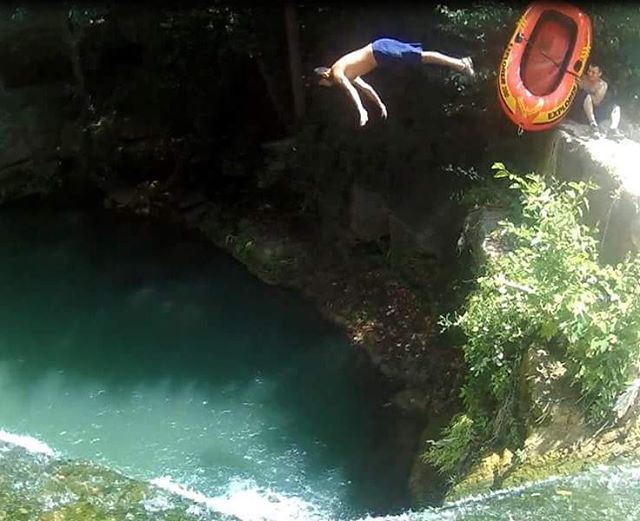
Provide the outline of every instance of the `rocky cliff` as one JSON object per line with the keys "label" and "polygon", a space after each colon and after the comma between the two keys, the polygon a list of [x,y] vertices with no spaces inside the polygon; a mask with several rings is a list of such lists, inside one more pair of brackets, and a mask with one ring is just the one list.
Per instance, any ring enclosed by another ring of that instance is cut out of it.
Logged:
{"label": "rocky cliff", "polygon": [[[580,394],[568,384],[566,362],[552,346],[534,345],[527,349],[517,381],[520,417],[516,420],[524,426],[524,444],[516,452],[508,449],[482,454],[478,461],[456,481],[446,496],[450,500],[494,489],[514,486],[556,475],[572,474],[598,464],[616,463],[625,458],[637,459],[640,455],[638,391],[640,379],[635,379],[617,396],[611,420],[596,425],[588,422],[580,405]],[[628,254],[637,254],[640,229],[638,210],[640,198],[636,160],[640,147],[633,126],[626,126],[626,139],[616,141],[592,137],[584,126],[567,121],[551,133],[547,155],[542,162],[542,171],[566,181],[591,181],[599,188],[591,193],[589,208],[584,220],[598,226],[600,255],[603,262],[617,263]],[[465,244],[475,252],[474,259],[479,265],[488,257],[502,255],[501,249],[489,235],[501,217],[500,209],[480,208],[471,214],[466,227]]]}

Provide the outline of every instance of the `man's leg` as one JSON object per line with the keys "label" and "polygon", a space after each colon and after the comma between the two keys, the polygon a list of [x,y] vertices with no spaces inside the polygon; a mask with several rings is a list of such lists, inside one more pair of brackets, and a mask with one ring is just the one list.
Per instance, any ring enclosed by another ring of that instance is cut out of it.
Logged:
{"label": "man's leg", "polygon": [[600,131],[597,123],[595,118],[594,109],[593,103],[591,95],[586,95],[583,104],[583,109],[585,113],[591,129],[592,133],[595,137],[602,137],[602,133]]}
{"label": "man's leg", "polygon": [[470,75],[474,74],[473,66],[471,58],[458,59],[446,55],[436,51],[422,51],[421,58],[422,63],[432,64],[445,66],[453,69],[459,72],[465,73]]}
{"label": "man's leg", "polygon": [[614,139],[622,139],[624,136],[620,131],[618,127],[620,122],[621,110],[619,105],[614,105],[611,111],[611,120],[610,127],[608,131],[608,136]]}
{"label": "man's leg", "polygon": [[619,124],[621,115],[621,110],[619,105],[615,105],[612,110],[611,113],[611,119],[610,130],[614,130],[618,129]]}
{"label": "man's leg", "polygon": [[583,104],[583,109],[587,117],[590,126],[597,127],[597,123],[595,118],[594,111],[593,101],[592,100],[591,95],[586,95]]}

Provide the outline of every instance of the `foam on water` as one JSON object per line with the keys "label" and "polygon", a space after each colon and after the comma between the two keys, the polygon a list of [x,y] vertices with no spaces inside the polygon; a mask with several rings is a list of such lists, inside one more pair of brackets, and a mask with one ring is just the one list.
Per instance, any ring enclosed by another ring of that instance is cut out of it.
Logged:
{"label": "foam on water", "polygon": [[329,519],[328,513],[323,512],[317,507],[297,497],[283,495],[268,489],[260,488],[251,480],[237,480],[230,482],[226,494],[215,497],[210,497],[175,482],[170,477],[165,476],[151,480],[152,484],[171,493],[175,494],[220,513],[234,516],[243,521],[293,521],[298,520],[319,521]]}
{"label": "foam on water", "polygon": [[[594,520],[626,513],[624,519],[637,519],[636,514],[640,512],[640,499],[630,491],[637,490],[640,483],[640,467],[635,464],[601,465],[587,472],[571,476],[557,476],[536,482],[467,497],[438,507],[404,511],[396,515],[358,517],[358,521],[441,521],[522,519],[537,518],[544,514],[550,520],[564,520],[574,504],[582,508],[583,519]],[[310,501],[297,495],[287,495],[259,485],[252,479],[233,478],[225,487],[222,494],[209,496],[192,487],[181,484],[168,475],[150,480],[150,484],[158,488],[158,494],[145,498],[144,507],[149,512],[160,512],[175,507],[172,498],[179,496],[190,504],[186,513],[196,514],[198,518],[207,519],[207,513],[227,515],[242,521],[336,521],[336,516],[326,509],[331,505]],[[43,442],[31,436],[16,434],[0,429],[0,442],[8,446],[20,446],[33,456],[61,457],[61,455]]]}
{"label": "foam on water", "polygon": [[[233,516],[243,521],[292,521],[296,520],[321,521],[331,518],[328,513],[298,497],[289,496],[259,487],[251,480],[238,479],[231,481],[224,495],[209,497],[198,491],[175,482],[168,475],[150,481],[150,483],[166,492],[180,496],[195,504],[200,505],[214,512]],[[31,436],[16,434],[0,429],[0,441],[10,446],[19,446],[34,455],[45,455],[51,457],[61,457],[58,453],[45,443]],[[146,507],[151,511],[165,510],[173,506],[168,497],[158,496],[151,499]]]}
{"label": "foam on water", "polygon": [[56,452],[45,443],[33,437],[26,435],[21,435],[10,433],[0,428],[0,442],[4,442],[22,447],[32,454],[41,454],[49,456],[56,456]]}

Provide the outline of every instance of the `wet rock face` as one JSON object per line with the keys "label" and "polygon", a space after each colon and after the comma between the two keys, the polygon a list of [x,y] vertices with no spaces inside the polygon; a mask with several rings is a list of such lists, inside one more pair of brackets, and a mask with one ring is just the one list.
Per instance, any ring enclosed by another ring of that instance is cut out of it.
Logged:
{"label": "wet rock face", "polygon": [[73,102],[73,76],[68,45],[65,40],[59,10],[44,9],[30,16],[19,10],[11,10],[5,7],[0,12],[0,76],[3,80],[0,95],[0,200],[13,198],[24,194],[49,192],[55,185],[55,177],[61,166],[62,156],[58,153],[64,136],[75,134],[74,121],[78,112],[78,105]]}

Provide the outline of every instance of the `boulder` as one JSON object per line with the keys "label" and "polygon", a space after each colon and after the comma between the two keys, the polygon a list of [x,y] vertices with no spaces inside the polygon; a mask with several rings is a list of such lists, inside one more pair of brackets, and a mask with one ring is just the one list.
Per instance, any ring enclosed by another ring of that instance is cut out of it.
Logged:
{"label": "boulder", "polygon": [[477,207],[470,211],[464,221],[462,232],[458,241],[458,248],[459,252],[469,252],[474,260],[474,264],[481,265],[489,257],[493,258],[499,255],[503,250],[498,239],[490,236],[492,231],[494,231],[498,226],[499,221],[505,217],[506,212],[503,208],[495,207]]}
{"label": "boulder", "polygon": [[350,231],[357,239],[365,241],[371,241],[389,235],[389,210],[385,198],[382,194],[367,189],[355,182],[352,187],[350,210]]}
{"label": "boulder", "polygon": [[461,230],[463,219],[460,206],[450,199],[438,202],[433,202],[433,206],[411,204],[409,200],[405,206],[398,206],[393,209],[389,219],[389,226],[391,249],[397,254],[418,254],[444,261],[455,253],[455,246]]}
{"label": "boulder", "polygon": [[542,169],[544,173],[568,181],[592,181],[601,188],[589,195],[590,209],[588,217],[590,224],[598,225],[601,237],[601,254],[606,261],[614,262],[622,258],[627,252],[637,250],[639,239],[640,174],[636,163],[640,154],[640,143],[628,138],[617,141],[605,138],[595,138],[588,133],[585,126],[569,120],[560,125],[550,142],[548,151]]}

